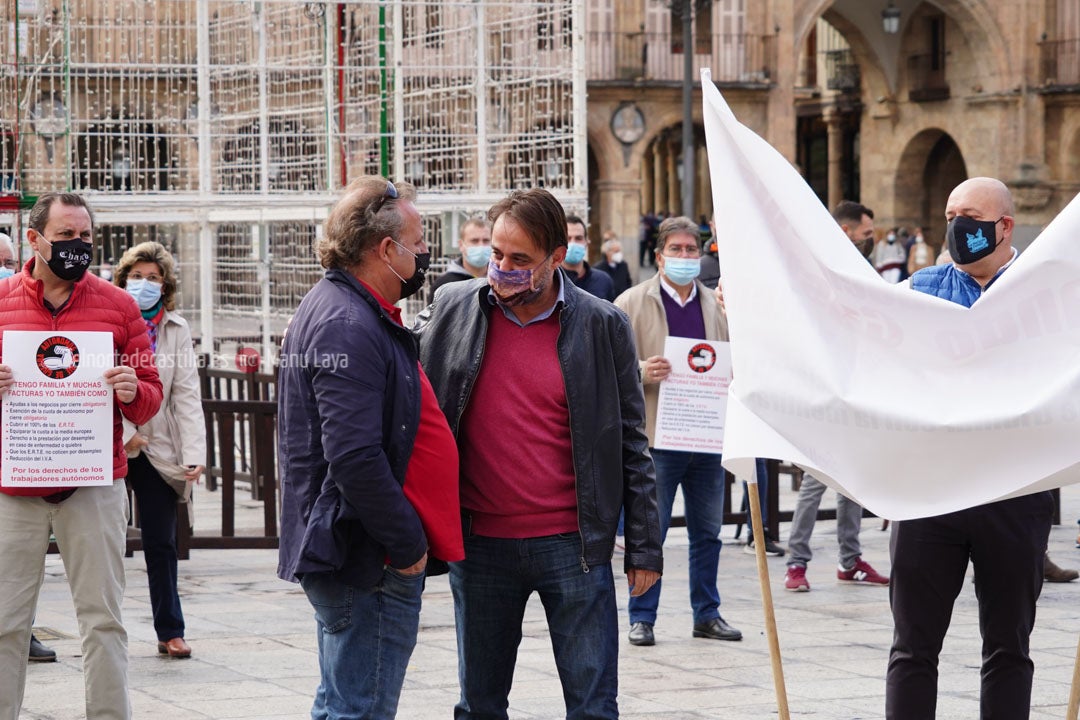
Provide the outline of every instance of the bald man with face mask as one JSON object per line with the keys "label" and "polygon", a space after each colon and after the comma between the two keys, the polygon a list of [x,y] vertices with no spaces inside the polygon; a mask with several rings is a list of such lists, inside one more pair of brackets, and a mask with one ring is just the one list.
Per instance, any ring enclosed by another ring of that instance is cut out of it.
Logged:
{"label": "bald man with face mask", "polygon": [[[886,717],[892,720],[934,718],[937,698],[938,658],[951,618],[953,604],[963,586],[969,559],[974,566],[982,639],[981,718],[1027,719],[1030,713],[1033,664],[1029,655],[1029,638],[1034,626],[1036,606],[1044,578],[1044,560],[1054,504],[1050,491],[1043,491],[929,518],[896,522],[891,543],[892,568],[891,607],[896,627],[887,670]],[[967,180],[953,190],[946,205],[947,243],[952,262],[922,269],[910,278],[911,288],[970,308],[1010,268],[1018,254],[1012,247],[1014,205],[1008,188],[996,179],[981,177]]]}

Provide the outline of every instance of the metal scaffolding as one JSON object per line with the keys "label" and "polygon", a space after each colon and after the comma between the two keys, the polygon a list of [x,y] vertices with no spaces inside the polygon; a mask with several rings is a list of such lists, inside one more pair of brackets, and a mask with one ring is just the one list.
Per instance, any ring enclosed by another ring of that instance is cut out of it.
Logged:
{"label": "metal scaffolding", "polygon": [[[577,213],[586,206],[584,28],[583,0],[259,0],[0,0],[0,230],[21,239],[26,209],[42,191],[71,190],[87,194],[97,217],[96,265],[116,260],[131,243],[157,239],[175,252],[182,276],[181,307],[205,349],[227,354],[239,343],[261,346],[268,357],[300,298],[321,275],[311,247],[339,190],[358,175],[381,174],[415,183],[435,266],[454,249],[459,222],[480,213],[511,189],[544,185]],[[421,295],[405,309],[414,312],[427,300]]]}

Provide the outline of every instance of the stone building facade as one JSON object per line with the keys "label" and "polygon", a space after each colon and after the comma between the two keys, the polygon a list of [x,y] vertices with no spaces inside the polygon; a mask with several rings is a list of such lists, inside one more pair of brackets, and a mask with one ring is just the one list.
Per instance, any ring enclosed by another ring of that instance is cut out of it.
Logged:
{"label": "stone building facade", "polygon": [[[1017,244],[1023,248],[1080,190],[1080,3],[1073,0],[715,0],[699,5],[694,18],[696,65],[706,65],[738,118],[794,162],[828,207],[845,198],[857,199],[875,210],[879,230],[895,225],[925,227],[928,242],[941,244],[944,231],[944,206],[949,190],[964,178],[988,174],[1008,183],[1017,201]],[[681,34],[679,17],[669,4],[652,0],[589,0],[589,130],[591,222],[636,241],[640,215],[647,212],[681,212],[676,163],[681,154]],[[621,43],[636,42],[641,37],[647,45],[639,71],[607,59]],[[613,116],[628,105],[640,110],[641,134],[623,132],[624,142],[612,132]],[[707,189],[695,192],[695,216],[712,212]],[[696,143],[702,143],[700,85],[693,104]],[[898,18],[897,32],[886,32],[883,12]],[[699,188],[708,184],[705,162],[698,161]]]}

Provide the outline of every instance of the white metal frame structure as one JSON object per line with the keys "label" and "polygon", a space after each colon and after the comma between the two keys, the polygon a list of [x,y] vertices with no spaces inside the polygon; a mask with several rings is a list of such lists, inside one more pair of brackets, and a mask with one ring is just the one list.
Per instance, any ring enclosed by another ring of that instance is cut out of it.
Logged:
{"label": "white metal frame structure", "polygon": [[[0,186],[0,229],[22,238],[26,207],[43,191],[70,190],[88,194],[100,229],[98,263],[110,262],[131,243],[154,238],[174,250],[183,275],[181,304],[205,350],[229,351],[238,343],[261,345],[268,357],[300,298],[321,274],[311,247],[340,189],[358,175],[378,174],[415,183],[434,256],[452,252],[461,219],[481,213],[511,189],[541,185],[551,190],[571,211],[584,212],[587,198],[584,42],[584,0],[104,0],[2,0],[0,8]],[[406,309],[414,311],[426,300],[421,296]]]}

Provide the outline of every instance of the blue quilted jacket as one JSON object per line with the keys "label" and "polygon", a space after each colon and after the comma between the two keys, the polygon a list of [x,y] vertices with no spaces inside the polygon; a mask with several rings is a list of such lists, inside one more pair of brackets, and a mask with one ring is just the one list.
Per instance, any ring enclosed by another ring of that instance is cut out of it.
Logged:
{"label": "blue quilted jacket", "polygon": [[917,291],[936,296],[970,308],[981,296],[1002,274],[1011,264],[1011,262],[1000,269],[984,289],[967,273],[958,269],[954,264],[937,265],[921,269],[911,276],[910,281],[911,287]]}

